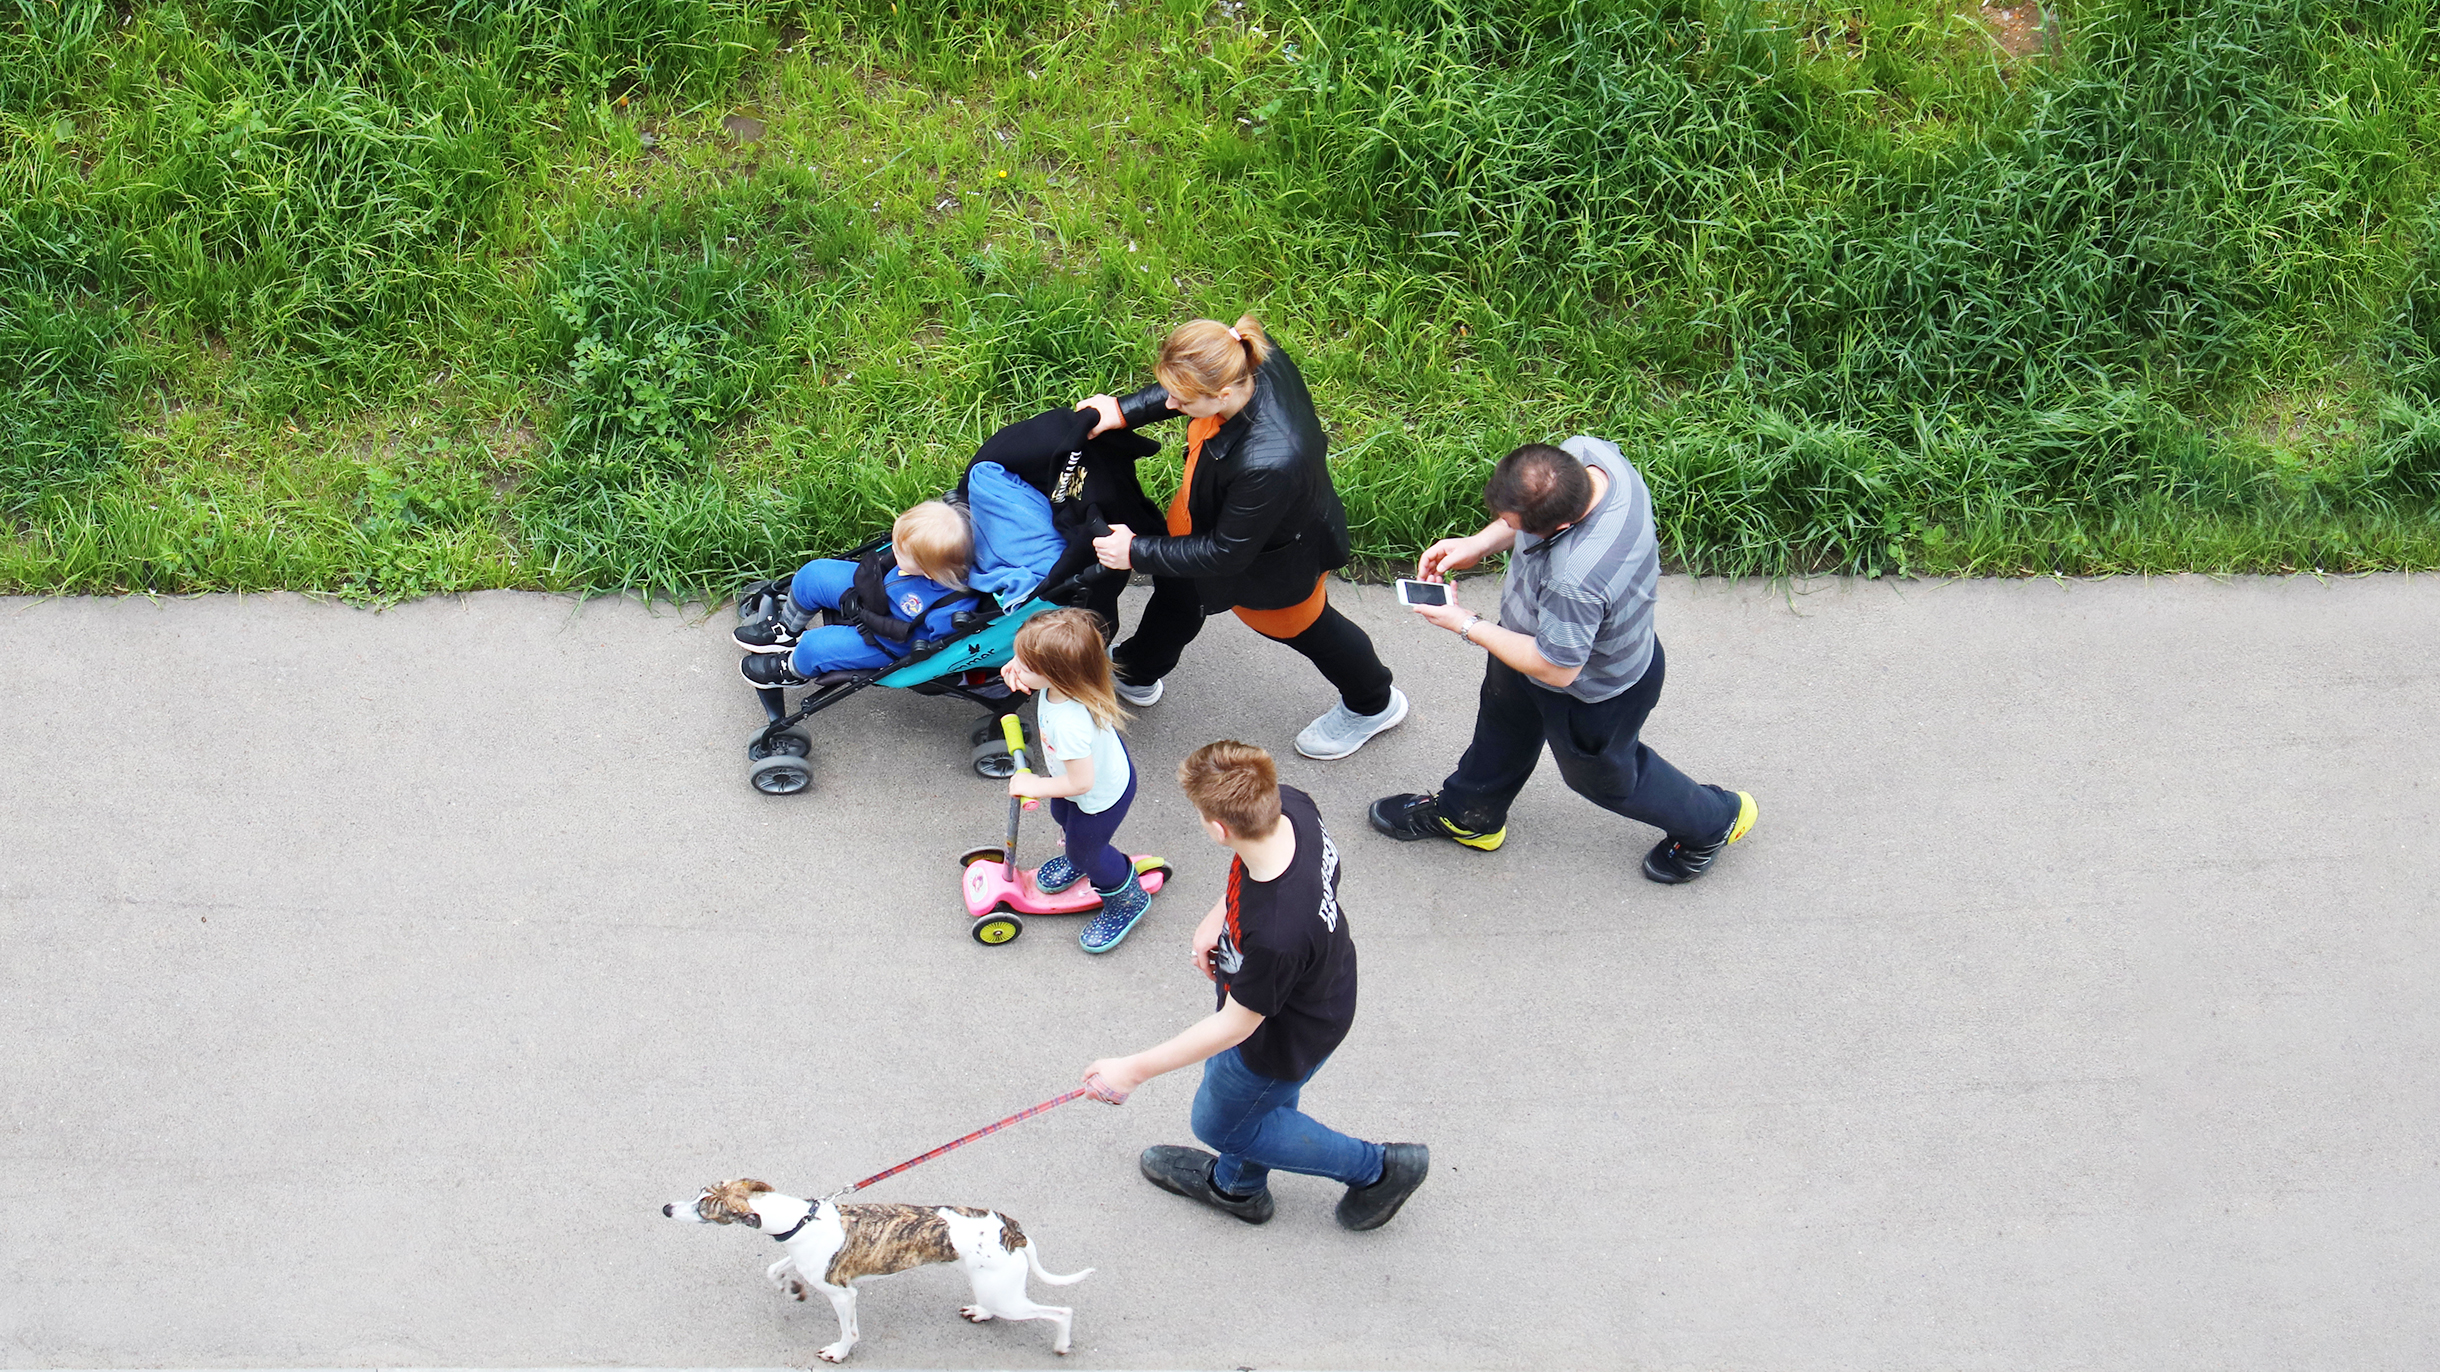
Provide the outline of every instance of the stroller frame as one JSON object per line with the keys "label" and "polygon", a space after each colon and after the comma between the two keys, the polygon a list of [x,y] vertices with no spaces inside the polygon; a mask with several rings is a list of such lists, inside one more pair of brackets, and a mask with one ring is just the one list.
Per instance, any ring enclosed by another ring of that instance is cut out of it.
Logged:
{"label": "stroller frame", "polygon": [[[927,695],[949,695],[971,701],[989,712],[970,731],[973,767],[982,776],[1001,779],[1014,773],[1014,762],[1002,737],[1000,719],[1017,713],[1023,700],[999,680],[995,669],[1012,659],[1015,632],[1036,613],[1077,603],[1099,578],[1111,572],[1093,560],[1089,538],[1075,539],[1050,572],[1017,606],[1007,607],[985,594],[974,610],[961,612],[952,620],[957,632],[919,647],[890,665],[826,672],[815,677],[793,711],[787,708],[783,687],[754,688],[768,721],[747,744],[749,784],[769,795],[794,794],[811,786],[811,740],[793,727],[873,685],[904,689]],[[885,533],[843,555],[857,561],[890,545]],[[968,680],[977,673],[991,673],[985,681]]]}

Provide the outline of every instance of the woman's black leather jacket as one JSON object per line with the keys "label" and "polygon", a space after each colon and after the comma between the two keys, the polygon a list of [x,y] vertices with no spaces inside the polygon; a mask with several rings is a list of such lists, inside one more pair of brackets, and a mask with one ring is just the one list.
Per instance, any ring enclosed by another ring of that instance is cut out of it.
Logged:
{"label": "woman's black leather jacket", "polygon": [[[1351,553],[1347,520],[1326,466],[1327,441],[1302,378],[1286,351],[1273,344],[1248,405],[1204,442],[1186,503],[1193,533],[1170,538],[1140,529],[1131,549],[1132,566],[1153,576],[1194,579],[1206,615],[1233,608],[1278,609],[1304,602],[1323,573],[1345,566]],[[1176,417],[1165,388],[1155,384],[1120,400],[1121,417],[1129,429]]]}

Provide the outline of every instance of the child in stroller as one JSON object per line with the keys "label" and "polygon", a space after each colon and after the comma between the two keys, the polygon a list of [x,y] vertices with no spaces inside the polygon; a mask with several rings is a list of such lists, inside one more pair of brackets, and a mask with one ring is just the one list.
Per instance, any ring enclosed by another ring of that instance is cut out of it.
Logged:
{"label": "child in stroller", "polygon": [[[794,794],[810,786],[812,740],[795,725],[874,685],[969,700],[989,711],[969,733],[974,769],[986,777],[1005,778],[1015,770],[999,722],[1019,704],[998,674],[1019,627],[1037,613],[1084,600],[1108,574],[1092,556],[1093,520],[1063,536],[1047,493],[996,463],[976,460],[957,491],[906,512],[886,534],[838,558],[817,560],[787,579],[753,583],[740,592],[736,641],[750,651],[741,666],[769,721],[748,744],[749,782],[767,794]],[[805,688],[794,709],[787,707],[786,691]]]}
{"label": "child in stroller", "polygon": [[[951,636],[958,613],[974,610],[978,599],[965,582],[975,546],[968,513],[958,507],[933,499],[905,511],[893,523],[889,545],[858,560],[817,559],[791,577],[786,595],[774,597],[768,618],[740,625],[732,637],[749,654],[741,663],[741,674],[756,688],[804,686],[827,672],[887,666],[907,656],[913,644]],[[815,624],[814,619],[828,611],[829,623]]]}

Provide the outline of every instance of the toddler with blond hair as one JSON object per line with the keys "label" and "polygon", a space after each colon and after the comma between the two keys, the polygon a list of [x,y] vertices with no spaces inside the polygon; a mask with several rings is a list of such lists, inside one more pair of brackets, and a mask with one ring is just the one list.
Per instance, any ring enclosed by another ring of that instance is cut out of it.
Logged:
{"label": "toddler with blond hair", "polygon": [[[935,499],[914,506],[895,519],[889,547],[858,562],[841,559],[816,559],[797,572],[775,614],[738,629],[733,638],[749,654],[740,665],[743,676],[756,687],[800,687],[824,672],[891,665],[924,643],[953,635],[955,614],[974,607],[978,598],[966,584],[975,541],[967,513]],[[832,612],[831,623],[816,625],[813,618],[822,611]]]}

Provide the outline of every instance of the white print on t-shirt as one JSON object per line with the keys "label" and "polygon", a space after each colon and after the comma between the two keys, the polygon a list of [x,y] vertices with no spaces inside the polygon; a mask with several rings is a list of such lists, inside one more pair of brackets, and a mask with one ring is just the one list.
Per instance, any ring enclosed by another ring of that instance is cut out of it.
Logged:
{"label": "white print on t-shirt", "polygon": [[1327,930],[1335,931],[1340,912],[1335,887],[1335,880],[1339,864],[1339,854],[1326,829],[1322,827],[1322,863],[1321,874],[1322,896],[1319,912]]}
{"label": "white print on t-shirt", "polygon": [[1223,976],[1234,977],[1243,969],[1244,956],[1242,951],[1224,929],[1215,951],[1215,962]]}

